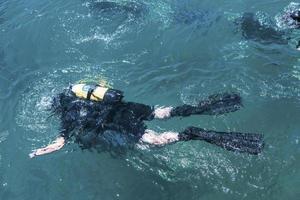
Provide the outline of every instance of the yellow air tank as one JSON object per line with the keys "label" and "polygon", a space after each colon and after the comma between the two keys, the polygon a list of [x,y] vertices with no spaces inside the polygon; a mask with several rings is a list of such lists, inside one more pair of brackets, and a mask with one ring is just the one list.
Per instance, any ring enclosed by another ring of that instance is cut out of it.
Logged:
{"label": "yellow air tank", "polygon": [[113,102],[118,102],[122,100],[123,96],[123,92],[119,90],[112,89],[100,86],[101,85],[83,84],[74,84],[76,85],[72,85],[71,90],[77,97],[84,99],[96,101]]}

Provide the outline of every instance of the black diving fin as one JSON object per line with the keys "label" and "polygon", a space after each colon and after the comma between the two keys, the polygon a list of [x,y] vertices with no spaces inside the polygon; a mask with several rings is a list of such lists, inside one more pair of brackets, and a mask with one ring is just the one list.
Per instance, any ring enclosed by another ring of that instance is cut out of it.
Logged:
{"label": "black diving fin", "polygon": [[214,144],[227,150],[242,153],[247,153],[256,155],[262,152],[264,146],[263,135],[256,133],[249,133],[227,132],[220,132],[208,130],[205,130],[201,128],[193,127],[189,127],[179,134],[179,140],[203,140],[209,143]]}
{"label": "black diving fin", "polygon": [[201,101],[197,106],[186,105],[178,106],[172,109],[171,114],[171,116],[188,116],[196,114],[211,115],[219,115],[239,110],[242,106],[242,102],[241,98],[238,94],[232,93],[223,93],[221,94],[217,94],[209,96],[206,100]]}

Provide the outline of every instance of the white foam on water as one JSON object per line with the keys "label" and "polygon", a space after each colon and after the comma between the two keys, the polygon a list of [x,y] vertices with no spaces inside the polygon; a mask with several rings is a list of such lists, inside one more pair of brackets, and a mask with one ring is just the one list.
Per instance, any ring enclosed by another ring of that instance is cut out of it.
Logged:
{"label": "white foam on water", "polygon": [[[47,73],[46,75],[38,75],[35,81],[30,84],[26,93],[21,96],[17,109],[16,123],[21,127],[29,131],[28,135],[26,138],[31,141],[48,140],[52,137],[57,136],[59,129],[59,121],[56,116],[51,117],[52,113],[50,111],[53,99],[56,95],[60,93],[63,89],[68,87],[70,83],[74,83],[84,79],[94,80],[97,81],[97,77],[100,79],[101,70],[103,73],[105,70],[99,66],[71,66],[60,69],[57,69]],[[97,76],[95,76],[95,72],[97,72]]]}

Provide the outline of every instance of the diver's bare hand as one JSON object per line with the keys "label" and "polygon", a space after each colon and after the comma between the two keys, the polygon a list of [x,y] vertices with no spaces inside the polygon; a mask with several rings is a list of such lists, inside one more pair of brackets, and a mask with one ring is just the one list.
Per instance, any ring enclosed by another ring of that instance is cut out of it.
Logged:
{"label": "diver's bare hand", "polygon": [[174,108],[172,107],[159,107],[154,110],[154,114],[155,118],[162,119],[169,118],[171,115],[171,110]]}
{"label": "diver's bare hand", "polygon": [[36,156],[38,156],[46,154],[51,153],[60,149],[64,146],[65,142],[65,139],[62,137],[58,137],[53,143],[43,148],[38,148],[40,149],[33,150],[33,152],[29,154],[29,157],[32,158]]}

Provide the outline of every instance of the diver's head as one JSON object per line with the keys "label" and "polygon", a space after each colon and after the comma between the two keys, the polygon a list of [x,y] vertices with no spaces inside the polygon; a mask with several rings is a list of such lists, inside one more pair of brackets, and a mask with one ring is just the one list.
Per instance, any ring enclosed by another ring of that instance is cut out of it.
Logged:
{"label": "diver's head", "polygon": [[296,10],[298,11],[293,11],[295,12],[291,13],[290,17],[294,20],[298,22],[300,22],[300,10]]}

